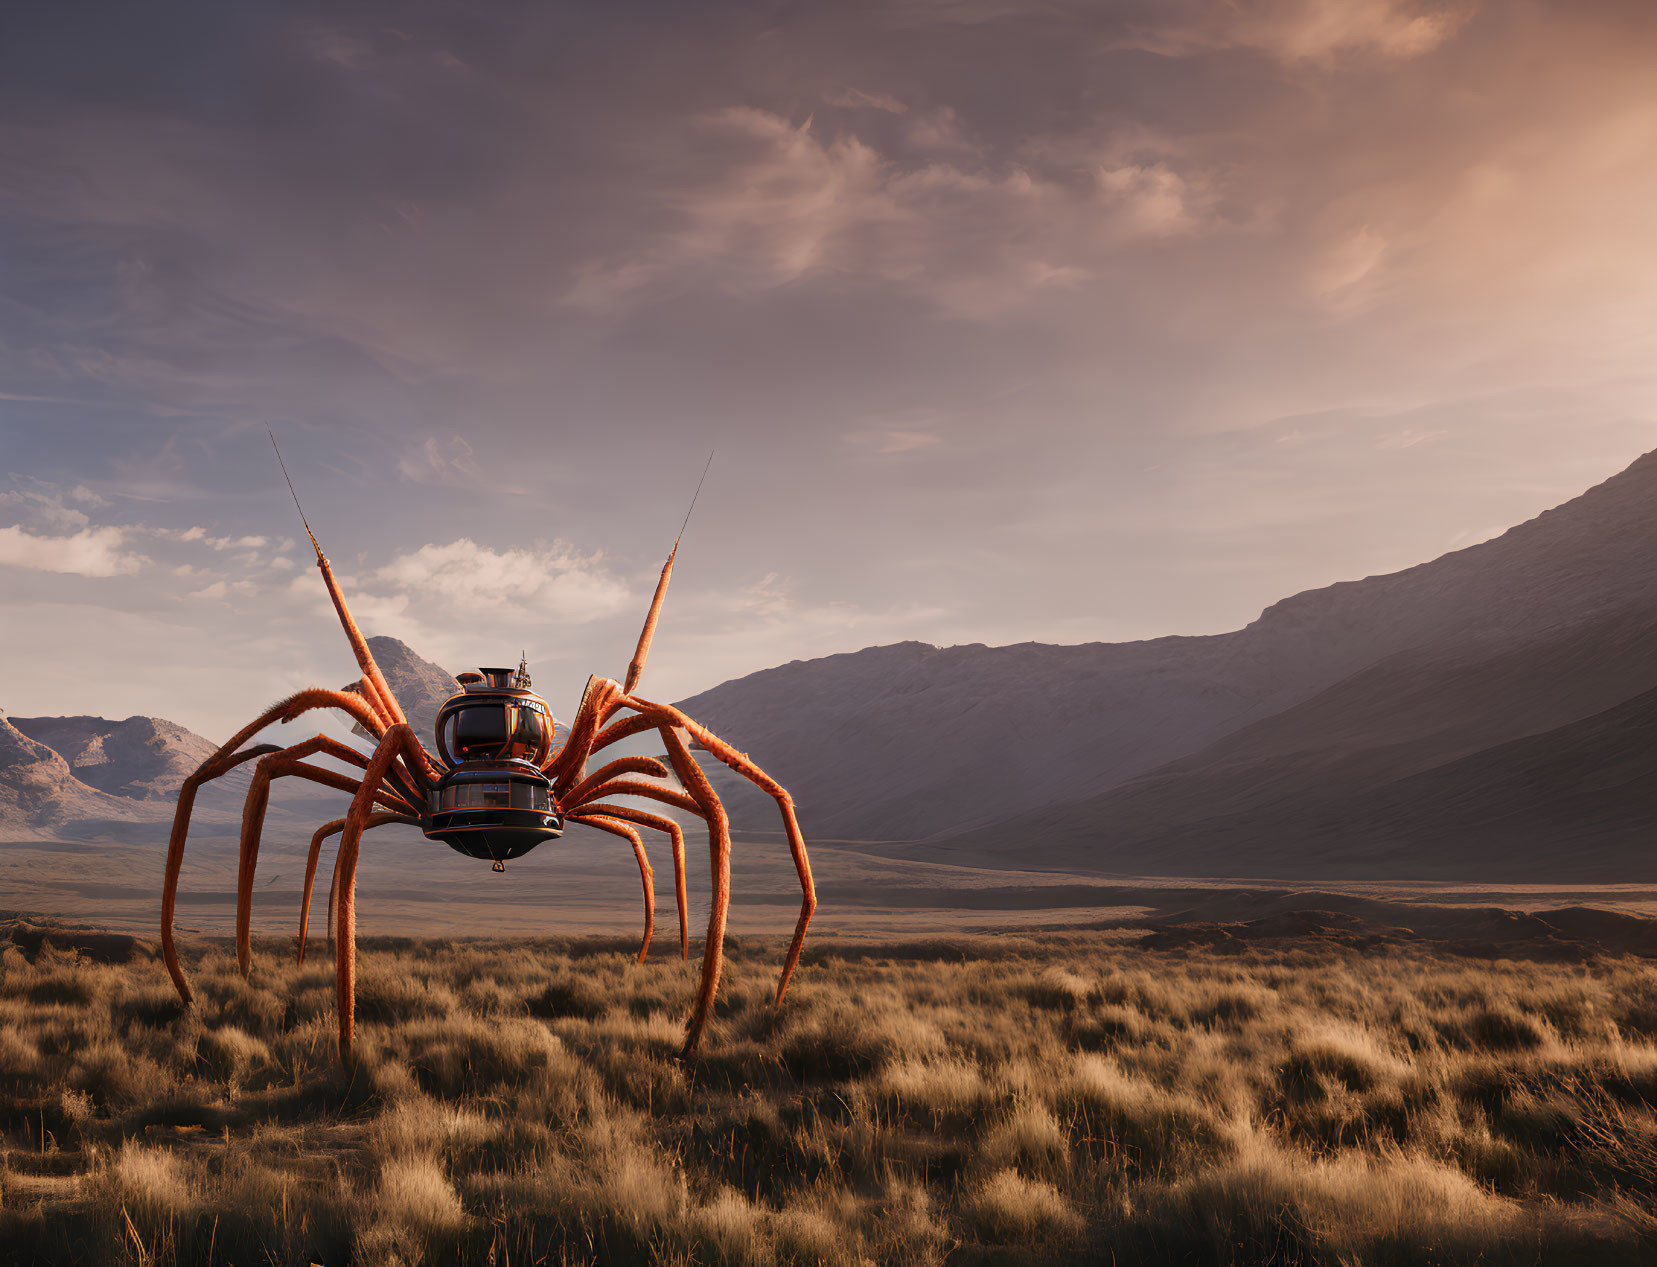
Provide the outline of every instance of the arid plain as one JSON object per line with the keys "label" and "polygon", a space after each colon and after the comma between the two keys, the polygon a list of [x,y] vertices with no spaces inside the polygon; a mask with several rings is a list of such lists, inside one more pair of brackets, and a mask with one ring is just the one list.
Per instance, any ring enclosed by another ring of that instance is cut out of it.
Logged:
{"label": "arid plain", "polygon": [[[680,960],[668,856],[654,858],[660,906],[649,960],[636,962],[643,908],[632,858],[600,837],[574,832],[495,874],[408,834],[381,833],[362,866],[361,1060],[342,1068],[334,1051],[333,976],[319,908],[305,966],[294,964],[301,834],[277,827],[262,858],[252,978],[241,980],[230,944],[234,842],[209,830],[190,855],[181,922],[200,1006],[181,1010],[154,950],[156,849],[106,842],[1,845],[31,919],[12,917],[0,957],[0,1234],[12,1262],[795,1263],[1141,1262],[1310,1264],[1646,1262],[1657,1249],[1657,992],[1652,985],[1647,886],[1284,885],[977,871],[818,846],[824,900],[789,998],[773,1005],[774,973],[793,914],[787,853],[772,840],[739,840],[730,965],[702,1053],[676,1056],[695,967]],[[701,840],[690,841],[692,958],[706,911]]]}

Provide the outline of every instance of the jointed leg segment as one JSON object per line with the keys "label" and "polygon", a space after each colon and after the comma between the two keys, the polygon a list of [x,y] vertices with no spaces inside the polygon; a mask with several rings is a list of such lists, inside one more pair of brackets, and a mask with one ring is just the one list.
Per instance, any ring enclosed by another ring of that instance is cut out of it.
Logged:
{"label": "jointed leg segment", "polygon": [[[343,818],[328,822],[313,835],[308,855],[303,886],[298,939],[297,963],[303,964],[308,938],[308,927],[315,875],[321,847],[325,839],[343,831],[347,820]],[[378,813],[370,816],[365,826],[364,831],[389,823],[402,823],[420,827],[420,818],[398,813]],[[329,940],[333,940],[331,926],[334,901],[334,889],[331,884],[328,905]]]}
{"label": "jointed leg segment", "polygon": [[326,708],[340,709],[377,737],[384,732],[384,721],[364,697],[349,693],[316,688],[299,692],[262,713],[227,742],[183,782],[169,842],[163,890],[161,940],[164,961],[183,1002],[191,1003],[193,996],[178,959],[174,935],[176,900],[185,846],[196,794],[199,788],[249,760],[283,751],[278,745],[260,745],[246,751],[238,751],[242,745],[273,723],[288,722],[309,711]]}
{"label": "jointed leg segment", "polygon": [[670,837],[674,870],[676,900],[678,912],[682,958],[688,958],[688,910],[683,830],[678,822],[670,818],[625,806],[598,803],[585,805],[583,814],[601,814],[664,832]]}
{"label": "jointed leg segment", "polygon": [[404,722],[388,728],[376,749],[349,811],[341,838],[338,864],[339,874],[339,893],[336,936],[336,974],[340,1056],[348,1063],[351,1059],[354,1028],[355,934],[355,873],[361,837],[372,816],[376,789],[381,785],[393,763],[411,747],[418,750],[419,746],[411,728]]}
{"label": "jointed leg segment", "polygon": [[[261,835],[272,780],[286,776],[296,776],[353,794],[361,788],[359,781],[339,773],[306,764],[302,758],[320,753],[338,757],[366,767],[367,759],[345,745],[325,736],[318,736],[283,751],[265,756],[257,765],[244,808],[237,887],[236,938],[238,962],[244,978],[251,970],[250,930],[252,894]],[[374,795],[394,813],[409,815],[415,812],[402,796],[384,787]]]}
{"label": "jointed leg segment", "polygon": [[652,871],[639,832],[632,826],[617,818],[595,813],[570,815],[568,821],[582,823],[627,839],[631,844],[640,870],[643,887],[645,911],[645,930],[638,958],[640,963],[646,959],[653,934],[655,903]]}

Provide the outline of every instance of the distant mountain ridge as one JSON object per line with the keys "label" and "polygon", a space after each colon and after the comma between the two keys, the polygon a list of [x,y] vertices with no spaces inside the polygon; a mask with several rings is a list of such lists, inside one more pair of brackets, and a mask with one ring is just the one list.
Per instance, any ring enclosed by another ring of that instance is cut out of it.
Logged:
{"label": "distant mountain ridge", "polygon": [[[429,747],[433,741],[436,716],[444,701],[463,690],[455,676],[420,656],[401,640],[386,636],[374,636],[366,639],[369,649],[420,741]],[[345,690],[361,693],[361,678],[345,686]],[[357,726],[356,733],[366,735],[364,730]]]}
{"label": "distant mountain ridge", "polygon": [[[1611,479],[1491,540],[1402,571],[1286,597],[1234,633],[1111,644],[934,647],[913,641],[779,666],[724,683],[680,705],[757,761],[793,792],[807,836],[993,865],[1159,875],[1657,879],[1657,583],[1657,454],[1648,454]],[[213,744],[156,719],[32,718],[13,723],[0,716],[0,826],[10,831],[166,809],[170,784]],[[451,676],[393,638],[369,642],[425,744],[440,703],[460,687]],[[774,803],[703,753],[739,832],[775,830]]]}
{"label": "distant mountain ridge", "polygon": [[[135,715],[119,722],[95,716],[9,718],[0,710],[0,839],[41,836],[125,822],[164,822],[170,818],[182,783],[221,745],[166,719]],[[395,638],[377,637],[368,640],[375,657],[424,743],[430,744],[435,715],[442,702],[461,689],[455,679]],[[250,762],[205,786],[197,799],[197,816],[202,822],[238,820],[253,770]],[[271,811],[280,816],[286,803],[296,814],[313,816],[317,800],[342,801],[342,793],[291,777],[278,784]],[[289,736],[279,727],[264,738],[268,742],[293,743],[311,733],[298,728]]]}
{"label": "distant mountain ridge", "polygon": [[[1525,741],[1525,769],[1540,770],[1547,746],[1643,734],[1614,709],[1657,685],[1657,455],[1648,454],[1611,479],[1494,539],[1403,571],[1294,594],[1236,633],[1125,644],[933,648],[912,642],[766,670],[685,700],[683,706],[757,759],[793,791],[808,832],[820,838],[915,841],[926,855],[1016,866],[1078,867],[1143,874],[1319,875],[1456,873],[1491,864],[1516,872],[1569,862],[1568,830],[1599,840],[1602,870],[1643,864],[1643,766],[1595,802],[1593,820],[1531,815],[1535,830],[1500,832],[1500,799],[1465,783],[1477,769],[1503,769],[1522,781],[1511,744]],[[1426,829],[1437,817],[1484,841],[1460,863],[1451,833]],[[743,821],[761,825],[759,803],[739,792]],[[1442,805],[1421,802],[1429,786]]]}
{"label": "distant mountain ridge", "polygon": [[19,731],[63,756],[77,780],[108,794],[139,800],[170,800],[176,798],[181,782],[217,750],[217,745],[171,721],[138,715],[118,722],[90,716],[13,718],[12,723]]}
{"label": "distant mountain ridge", "polygon": [[0,709],[0,830],[17,837],[48,831],[62,823],[87,818],[117,819],[137,817],[130,803],[99,791],[76,779],[67,761],[51,748],[28,737]]}

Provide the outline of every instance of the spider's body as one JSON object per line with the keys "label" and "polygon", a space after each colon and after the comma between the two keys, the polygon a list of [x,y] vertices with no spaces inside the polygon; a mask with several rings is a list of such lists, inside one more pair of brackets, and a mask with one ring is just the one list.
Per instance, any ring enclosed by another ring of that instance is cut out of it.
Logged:
{"label": "spider's body", "polygon": [[[563,742],[555,747],[554,719],[545,701],[531,690],[526,664],[461,676],[462,691],[445,702],[437,715],[434,753],[421,746],[352,617],[326,558],[316,546],[317,563],[364,677],[346,692],[310,688],[282,701],[242,729],[184,783],[169,848],[162,908],[162,948],[167,966],[184,1001],[192,998],[174,946],[173,918],[183,853],[196,790],[245,762],[258,759],[244,811],[238,879],[237,950],[244,976],[251,970],[251,900],[263,820],[273,779],[298,776],[353,794],[348,814],[318,829],[311,841],[300,913],[299,954],[303,959],[316,866],[325,839],[341,836],[329,906],[335,929],[341,1055],[351,1057],[354,1021],[356,863],[363,832],[388,823],[407,824],[467,855],[492,862],[495,870],[576,823],[629,840],[641,872],[646,912],[642,961],[649,949],[654,915],[653,880],[640,829],[662,831],[672,843],[682,954],[688,957],[687,906],[682,827],[672,816],[637,807],[638,797],[688,812],[707,826],[713,873],[713,897],[698,994],[687,1025],[685,1052],[695,1049],[710,1015],[722,963],[722,946],[730,895],[729,820],[710,782],[689,752],[695,743],[772,795],[778,805],[802,886],[802,909],[777,990],[780,1003],[799,955],[816,896],[805,849],[788,793],[742,754],[681,711],[635,695],[673,567],[677,544],[664,566],[625,684],[592,677]],[[288,722],[315,708],[343,711],[375,745],[369,754],[321,734],[288,747],[245,744],[273,722]],[[652,731],[661,739],[669,765],[645,756],[616,756],[589,772],[589,759],[613,743]],[[360,778],[306,762],[313,755],[326,755],[360,770]]]}
{"label": "spider's body", "polygon": [[420,824],[427,837],[444,842],[463,854],[500,864],[562,834],[564,823],[555,789],[541,768],[553,752],[554,720],[548,704],[530,690],[526,664],[520,663],[519,669],[487,668],[465,676],[462,692],[444,703],[435,724],[437,752],[450,771],[430,790]]}

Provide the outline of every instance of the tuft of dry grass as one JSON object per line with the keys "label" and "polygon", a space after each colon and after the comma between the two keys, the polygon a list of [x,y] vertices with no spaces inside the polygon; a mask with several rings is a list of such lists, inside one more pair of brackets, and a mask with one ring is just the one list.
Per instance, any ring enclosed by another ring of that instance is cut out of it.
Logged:
{"label": "tuft of dry grass", "polygon": [[154,963],[95,964],[54,948],[0,950],[0,1245],[7,1263],[162,1264],[206,1261],[916,1264],[1058,1262],[1241,1264],[1642,1263],[1657,1260],[1657,993],[1642,962],[1472,962],[1396,946],[1367,953],[1322,942],[1217,952],[1133,950],[1104,935],[1060,935],[869,946],[832,944],[807,962],[782,1010],[769,1001],[776,946],[751,938],[735,947],[702,1056],[682,1063],[676,1054],[696,968],[666,957],[640,964],[617,942],[366,942],[357,1064],[337,1064],[329,967],[295,968],[267,946],[247,982],[225,946],[196,946],[188,955],[199,1005],[179,1009]]}

